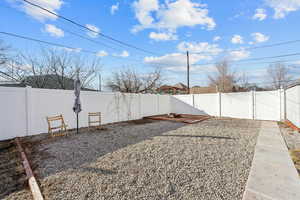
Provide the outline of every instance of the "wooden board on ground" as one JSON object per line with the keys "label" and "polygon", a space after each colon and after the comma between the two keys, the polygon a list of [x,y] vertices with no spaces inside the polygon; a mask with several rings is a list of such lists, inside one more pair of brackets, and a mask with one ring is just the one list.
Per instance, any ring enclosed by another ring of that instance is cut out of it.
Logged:
{"label": "wooden board on ground", "polygon": [[32,170],[28,160],[25,152],[21,145],[21,144],[18,138],[17,139],[16,137],[15,142],[21,155],[23,162],[22,161],[28,180],[29,187],[30,189],[34,200],[42,200],[44,199],[41,192],[38,184]]}
{"label": "wooden board on ground", "polygon": [[296,131],[300,133],[300,128],[299,128],[290,121],[289,120],[285,120],[285,122],[284,123],[291,128]]}
{"label": "wooden board on ground", "polygon": [[190,124],[198,123],[211,118],[211,116],[198,115],[180,114],[176,114],[172,113],[168,115],[158,115],[154,116],[144,117],[144,119],[161,120],[172,121],[185,123]]}

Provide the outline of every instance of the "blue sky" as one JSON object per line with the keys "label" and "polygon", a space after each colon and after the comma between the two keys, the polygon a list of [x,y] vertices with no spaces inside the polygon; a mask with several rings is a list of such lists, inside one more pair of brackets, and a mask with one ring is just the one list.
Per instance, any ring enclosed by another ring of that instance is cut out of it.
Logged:
{"label": "blue sky", "polygon": [[[214,0],[132,0],[91,0],[87,1],[73,0],[30,0],[33,2],[59,14],[74,20],[94,30],[149,51],[156,54],[148,54],[116,44],[90,32],[90,33],[71,24],[30,6],[19,0],[5,0],[0,2],[0,31],[14,33],[78,48],[77,54],[85,54],[79,50],[84,49],[99,52],[95,55],[88,55],[91,57],[96,56],[102,59],[102,71],[104,79],[109,77],[110,73],[123,67],[132,67],[141,73],[145,73],[153,70],[154,66],[160,66],[164,74],[165,82],[171,84],[179,82],[186,82],[185,67],[186,60],[185,53],[188,49],[191,53],[191,85],[207,85],[207,74],[214,73],[213,64],[205,65],[196,64],[213,63],[224,58],[232,61],[233,69],[238,73],[247,73],[251,82],[258,82],[267,81],[266,72],[267,63],[233,62],[238,60],[280,55],[300,52],[300,42],[282,46],[252,50],[246,50],[242,48],[266,45],[287,41],[300,39],[300,29],[298,28],[300,16],[300,0],[230,0],[226,1]],[[23,51],[39,51],[42,45],[6,36],[0,35],[1,39],[16,49]],[[88,38],[102,42],[114,48],[114,50],[105,47],[79,38],[66,32],[66,30],[81,34]],[[285,61],[289,64],[300,64],[300,55],[278,59],[267,59],[259,62],[271,62],[281,60]],[[291,68],[292,75],[297,78],[300,71],[296,68]],[[235,49],[231,52],[223,52]]]}

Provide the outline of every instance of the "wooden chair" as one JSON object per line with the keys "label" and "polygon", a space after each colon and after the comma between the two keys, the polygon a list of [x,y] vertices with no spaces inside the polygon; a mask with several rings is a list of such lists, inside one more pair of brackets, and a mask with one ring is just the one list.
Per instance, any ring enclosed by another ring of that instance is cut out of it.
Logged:
{"label": "wooden chair", "polygon": [[[100,127],[101,125],[101,112],[89,112],[88,115],[88,128],[89,130],[94,127]],[[94,121],[92,119],[94,118],[98,118]],[[93,125],[96,124],[98,125]]]}
{"label": "wooden chair", "polygon": [[[52,137],[59,136],[63,136],[68,134],[67,129],[67,125],[66,125],[62,115],[57,115],[59,116],[47,117],[46,117],[48,124],[48,133],[51,134]],[[54,122],[58,122],[60,124],[57,126],[52,126],[53,121]],[[53,130],[58,130],[57,132],[53,132]]]}

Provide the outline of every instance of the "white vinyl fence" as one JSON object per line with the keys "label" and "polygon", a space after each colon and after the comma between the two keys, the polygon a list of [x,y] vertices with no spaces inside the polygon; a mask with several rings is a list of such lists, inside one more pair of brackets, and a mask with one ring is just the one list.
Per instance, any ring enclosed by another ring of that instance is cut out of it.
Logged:
{"label": "white vinyl fence", "polygon": [[[205,115],[239,118],[265,120],[273,120],[278,121],[287,119],[300,128],[300,86],[296,86],[285,90],[255,92],[255,91],[239,93],[222,93],[208,94],[178,95],[172,96],[166,95],[138,94],[105,93],[81,91],[81,99],[83,110],[79,115],[80,127],[87,127],[87,112],[102,112],[102,120],[103,124],[138,119],[147,116],[162,114],[166,114],[171,112],[175,113]],[[0,87],[0,140],[23,136],[32,135],[47,132],[47,127],[46,116],[53,116],[63,114],[67,124],[71,128],[75,128],[76,124],[76,117],[72,110],[74,99],[73,91],[63,90],[35,89],[30,87],[22,88]]]}
{"label": "white vinyl fence", "polygon": [[[47,132],[47,126],[46,117],[62,114],[66,122],[70,128],[76,128],[76,117],[72,110],[74,99],[74,95],[73,91],[67,90],[37,89],[29,87],[25,88],[0,87],[0,140],[12,138],[19,136],[24,136],[37,134]],[[139,119],[146,116],[162,114],[166,114],[170,112],[170,96],[166,95],[140,94],[105,93],[85,91],[81,91],[82,112],[79,115],[80,127],[86,127],[88,123],[87,120],[88,112],[101,112],[103,124],[115,122]]]}
{"label": "white vinyl fence", "polygon": [[250,119],[265,120],[271,120],[278,121],[287,119],[300,128],[300,86],[296,86],[285,90],[267,91],[257,92],[253,91],[249,92],[235,93],[225,93],[203,94],[181,95],[176,95],[171,97],[171,111],[175,113],[192,114],[199,114],[215,116],[226,117]]}

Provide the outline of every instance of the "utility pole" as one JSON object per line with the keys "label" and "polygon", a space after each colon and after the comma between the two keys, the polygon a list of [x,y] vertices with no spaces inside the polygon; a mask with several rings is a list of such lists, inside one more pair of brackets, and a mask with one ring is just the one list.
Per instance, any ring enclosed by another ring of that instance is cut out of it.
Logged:
{"label": "utility pole", "polygon": [[190,77],[190,73],[189,58],[189,51],[187,51],[187,80],[188,94],[190,94],[190,78],[189,75]]}

